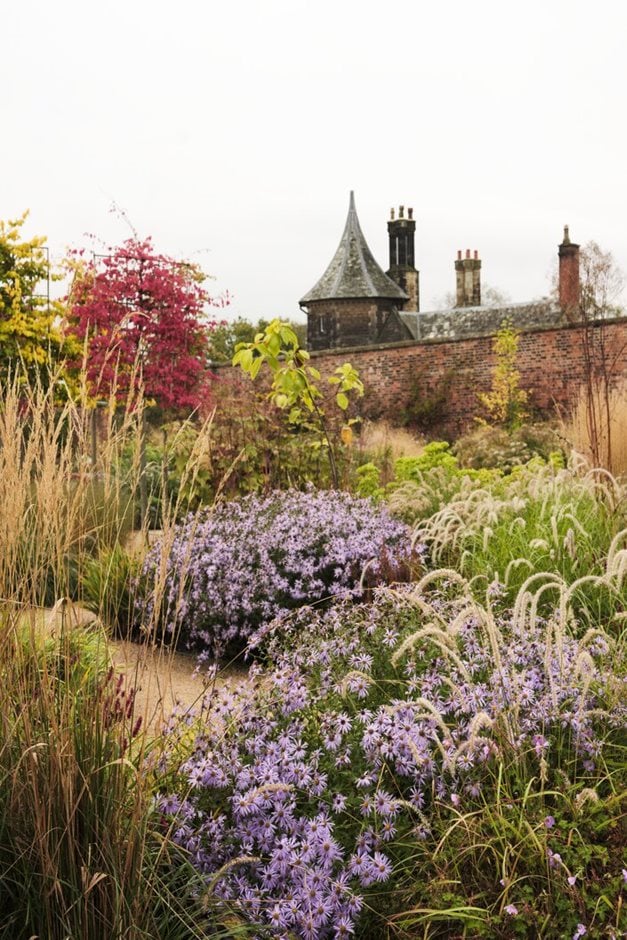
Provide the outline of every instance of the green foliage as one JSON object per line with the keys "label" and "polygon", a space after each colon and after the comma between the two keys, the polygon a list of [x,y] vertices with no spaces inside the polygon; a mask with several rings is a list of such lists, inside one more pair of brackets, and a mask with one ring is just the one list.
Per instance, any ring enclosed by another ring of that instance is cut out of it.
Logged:
{"label": "green foliage", "polygon": [[408,426],[417,430],[422,433],[427,433],[438,427],[447,415],[448,394],[453,373],[449,370],[434,380],[428,370],[424,369],[412,378],[406,405],[403,414],[403,423]]}
{"label": "green foliage", "polygon": [[20,616],[16,625],[15,636],[17,645],[16,656],[23,678],[34,688],[42,681],[42,677],[53,677],[55,682],[62,683],[69,693],[81,696],[85,688],[92,688],[106,673],[109,667],[109,660],[106,634],[99,623],[94,622],[86,626],[79,626],[71,605],[61,602],[54,610],[46,615],[41,611],[31,611]]}
{"label": "green foliage", "polygon": [[133,585],[140,568],[138,560],[118,544],[111,549],[103,549],[96,558],[86,558],[81,580],[81,600],[85,607],[98,615],[106,626],[116,635],[127,639],[130,635],[133,622]]}
{"label": "green foliage", "polygon": [[[208,351],[210,362],[225,363],[231,362],[239,344],[254,342],[256,335],[264,332],[270,322],[261,318],[255,325],[241,316],[232,321],[225,321],[217,325],[210,334]],[[305,345],[306,335],[306,324],[297,323],[293,321],[285,321],[295,333],[301,346]]]}
{"label": "green foliage", "polygon": [[402,482],[421,480],[423,474],[428,472],[437,467],[452,471],[457,470],[458,464],[457,459],[450,450],[450,446],[447,442],[435,441],[426,445],[421,455],[417,457],[400,457],[395,463],[395,477],[397,481]]}
{"label": "green foliage", "polygon": [[372,461],[359,466],[356,470],[356,482],[354,489],[357,495],[361,497],[369,497],[378,502],[383,497],[384,491],[380,484],[381,476],[381,471]]}
{"label": "green foliage", "polygon": [[478,399],[488,414],[488,422],[512,430],[520,426],[526,415],[525,407],[528,397],[527,392],[520,387],[520,373],[516,367],[516,363],[519,341],[519,333],[506,323],[497,333],[492,344],[496,360],[492,376],[491,392],[479,394]]}
{"label": "green foliage", "polygon": [[[269,368],[272,379],[271,389],[268,397],[277,407],[288,412],[290,424],[303,430],[318,432],[318,446],[326,448],[334,486],[338,488],[340,480],[336,456],[337,442],[333,437],[323,403],[324,396],[318,385],[320,374],[309,362],[309,353],[300,347],[297,335],[288,324],[274,319],[262,333],[257,334],[253,342],[240,345],[233,359],[233,365],[237,365],[254,380],[264,365]],[[363,393],[363,385],[356,370],[347,362],[336,368],[327,381],[335,388],[335,404],[342,413],[348,410],[351,392],[360,397]]]}
{"label": "green foliage", "polygon": [[527,464],[533,457],[540,457],[544,461],[564,466],[564,449],[563,442],[552,428],[547,425],[524,424],[513,430],[509,431],[501,427],[480,426],[457,440],[452,449],[459,462],[460,468],[477,470],[484,469],[498,469],[505,474],[511,473],[514,468]]}

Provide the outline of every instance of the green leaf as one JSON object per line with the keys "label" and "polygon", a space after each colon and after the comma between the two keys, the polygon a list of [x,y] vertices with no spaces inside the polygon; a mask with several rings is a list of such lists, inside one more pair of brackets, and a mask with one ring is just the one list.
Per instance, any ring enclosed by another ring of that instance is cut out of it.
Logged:
{"label": "green leaf", "polygon": [[247,346],[236,353],[233,359],[233,365],[240,365],[243,370],[247,372],[249,371],[253,360],[253,352],[251,348]]}
{"label": "green leaf", "polygon": [[276,358],[279,354],[281,349],[281,341],[278,335],[274,334],[269,336],[267,340],[267,346],[268,350],[272,356]]}
{"label": "green leaf", "polygon": [[348,408],[349,402],[348,396],[343,392],[338,392],[336,396],[336,401],[338,405],[342,410],[346,410]]}
{"label": "green leaf", "polygon": [[252,379],[255,379],[257,376],[263,363],[262,357],[256,357],[252,362],[249,372]]}

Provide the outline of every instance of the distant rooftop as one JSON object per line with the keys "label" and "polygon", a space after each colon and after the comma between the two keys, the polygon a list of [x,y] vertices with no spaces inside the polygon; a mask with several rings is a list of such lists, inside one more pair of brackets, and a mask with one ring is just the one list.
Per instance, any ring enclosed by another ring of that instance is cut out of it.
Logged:
{"label": "distant rooftop", "polygon": [[500,306],[453,307],[446,309],[413,313],[402,311],[398,314],[414,340],[420,341],[450,338],[467,338],[485,335],[493,335],[504,323],[509,323],[522,330],[542,329],[562,325],[566,322],[559,305],[550,300],[540,300],[527,303],[515,303],[507,302]]}
{"label": "distant rooftop", "polygon": [[368,246],[361,229],[355,207],[354,194],[351,190],[348,214],[343,234],[337,250],[327,269],[313,288],[299,302],[304,305],[314,301],[341,298],[387,298],[397,300],[401,303],[408,299],[408,295],[392,279],[388,277],[375,260]]}

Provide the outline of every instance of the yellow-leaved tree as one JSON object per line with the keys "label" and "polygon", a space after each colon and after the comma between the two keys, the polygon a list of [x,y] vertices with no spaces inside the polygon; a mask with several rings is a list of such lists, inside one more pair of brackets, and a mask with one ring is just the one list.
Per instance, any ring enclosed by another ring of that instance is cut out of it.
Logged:
{"label": "yellow-leaved tree", "polygon": [[63,356],[64,341],[60,327],[62,308],[60,302],[49,299],[49,283],[57,277],[51,271],[44,237],[36,236],[25,240],[21,230],[28,216],[27,211],[19,218],[5,222],[0,220],[0,382],[4,383],[10,375],[41,379],[45,384],[51,369]]}
{"label": "yellow-leaved tree", "polygon": [[511,431],[519,428],[527,416],[526,407],[528,396],[526,391],[520,387],[521,376],[516,364],[519,341],[519,333],[507,323],[503,323],[493,340],[493,350],[496,360],[492,375],[492,382],[490,392],[478,394],[479,400],[488,413],[488,423],[499,426]]}

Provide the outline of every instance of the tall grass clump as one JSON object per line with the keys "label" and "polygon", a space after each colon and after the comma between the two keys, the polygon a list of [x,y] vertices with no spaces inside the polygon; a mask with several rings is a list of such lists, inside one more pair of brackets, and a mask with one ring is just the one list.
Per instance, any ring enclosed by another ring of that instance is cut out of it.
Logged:
{"label": "tall grass clump", "polygon": [[190,728],[172,731],[169,770],[159,805],[181,845],[215,892],[272,935],[302,938],[582,936],[579,924],[592,935],[619,936],[622,924],[620,806],[624,796],[624,653],[617,639],[601,628],[582,633],[572,618],[523,617],[517,608],[496,615],[488,602],[478,603],[466,581],[453,570],[432,571],[415,586],[379,589],[373,604],[344,602],[326,611],[302,610],[263,632],[269,666],[255,670],[247,686],[215,692]]}
{"label": "tall grass clump", "polygon": [[140,471],[139,446],[132,471],[123,479],[116,470],[118,451],[131,440],[140,443],[141,401],[119,411],[111,404],[103,413],[99,445],[94,455],[93,424],[88,402],[56,404],[54,377],[47,389],[14,383],[4,388],[0,408],[0,854],[0,937],[92,940],[97,937],[200,937],[208,916],[199,899],[177,900],[182,879],[193,885],[194,873],[153,812],[154,772],[150,761],[158,756],[158,743],[149,739],[135,708],[133,688],[110,667],[108,639],[101,626],[81,627],[68,598],[81,599],[81,582],[87,563],[104,550],[112,550],[125,536],[136,497]]}
{"label": "tall grass clump", "polygon": [[597,453],[603,466],[618,477],[627,473],[627,440],[624,432],[627,422],[627,389],[624,385],[617,388],[607,389],[601,388],[581,389],[571,414],[562,420],[561,432],[574,449],[591,461]]}
{"label": "tall grass clump", "polygon": [[[606,565],[612,541],[626,524],[624,488],[605,471],[590,471],[582,464],[561,469],[532,462],[506,477],[496,477],[479,486],[471,480],[448,502],[433,515],[417,524],[413,537],[421,544],[426,544],[431,565],[453,567],[475,584],[480,596],[489,585],[510,604],[527,579],[533,576],[555,578],[568,585],[578,580],[584,593],[593,586],[593,578],[602,578],[607,574]],[[623,574],[608,587],[608,616],[625,600]]]}

